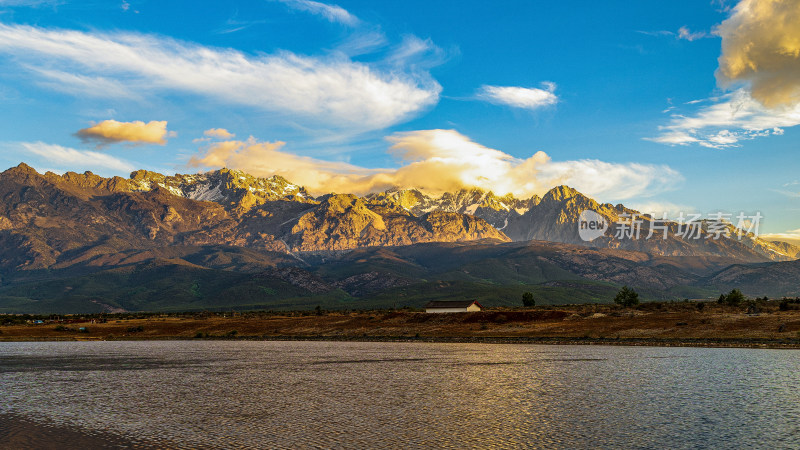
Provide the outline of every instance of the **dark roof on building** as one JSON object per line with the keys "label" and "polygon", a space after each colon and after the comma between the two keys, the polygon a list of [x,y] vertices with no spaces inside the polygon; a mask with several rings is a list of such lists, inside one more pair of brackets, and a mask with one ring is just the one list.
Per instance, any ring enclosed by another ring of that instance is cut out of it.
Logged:
{"label": "dark roof on building", "polygon": [[473,304],[477,304],[479,307],[483,308],[477,301],[473,300],[457,300],[455,301],[432,301],[425,305],[425,308],[466,308]]}

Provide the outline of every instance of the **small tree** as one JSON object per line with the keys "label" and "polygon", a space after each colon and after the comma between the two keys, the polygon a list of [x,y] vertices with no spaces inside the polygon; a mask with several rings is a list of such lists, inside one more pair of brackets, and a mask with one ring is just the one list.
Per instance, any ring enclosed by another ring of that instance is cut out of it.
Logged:
{"label": "small tree", "polygon": [[531,307],[535,306],[535,300],[532,293],[528,292],[526,292],[522,294],[522,302],[525,307]]}
{"label": "small tree", "polygon": [[742,293],[739,289],[733,289],[726,295],[724,295],[724,303],[728,305],[735,306],[739,305],[747,299]]}
{"label": "small tree", "polygon": [[624,307],[628,308],[639,304],[639,298],[638,294],[635,290],[631,289],[624,285],[623,287],[617,294],[614,299],[615,303]]}

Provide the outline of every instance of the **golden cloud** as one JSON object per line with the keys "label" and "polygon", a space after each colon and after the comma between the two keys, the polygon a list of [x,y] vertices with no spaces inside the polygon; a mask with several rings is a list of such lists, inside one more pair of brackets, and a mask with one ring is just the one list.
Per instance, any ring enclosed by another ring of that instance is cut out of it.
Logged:
{"label": "golden cloud", "polygon": [[91,127],[79,130],[76,135],[85,140],[93,140],[98,141],[102,144],[107,144],[120,142],[166,144],[165,138],[167,135],[167,121],[152,121],[145,123],[141,121],[125,122],[120,122],[113,120],[105,120],[96,124]]}
{"label": "golden cloud", "polygon": [[230,139],[236,136],[232,133],[227,130],[222,128],[213,128],[204,131],[204,135],[210,137],[222,139]]}
{"label": "golden cloud", "polygon": [[394,134],[387,138],[391,145],[388,151],[402,161],[401,167],[390,169],[369,169],[341,162],[326,161],[292,154],[282,150],[284,142],[259,142],[252,138],[245,141],[226,141],[211,144],[204,152],[192,158],[188,164],[197,167],[226,167],[244,170],[258,176],[280,175],[305,187],[315,195],[333,192],[362,195],[394,188],[420,188],[432,194],[472,187],[476,187],[502,195],[508,193],[523,197],[543,193],[553,186],[567,184],[589,195],[602,195],[607,198],[623,199],[638,195],[648,196],[662,191],[681,179],[680,175],[668,167],[637,164],[618,164],[589,159],[576,161],[555,162],[545,153],[540,151],[525,159],[516,158],[503,152],[480,145],[454,130],[421,130]]}
{"label": "golden cloud", "polygon": [[800,24],[800,3],[796,0],[742,0],[734,9],[733,14],[718,27],[717,32],[722,38],[722,53],[720,57],[717,78],[721,86],[726,87],[742,82],[749,83],[752,97],[768,108],[797,105],[800,101]]}

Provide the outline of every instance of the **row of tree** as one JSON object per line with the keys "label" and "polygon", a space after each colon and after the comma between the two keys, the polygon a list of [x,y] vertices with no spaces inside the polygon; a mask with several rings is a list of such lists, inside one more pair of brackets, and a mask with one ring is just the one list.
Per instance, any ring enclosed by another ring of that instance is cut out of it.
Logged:
{"label": "row of tree", "polygon": [[[627,308],[638,305],[640,302],[638,293],[633,289],[626,286],[623,286],[612,301],[617,304]],[[738,306],[749,300],[739,289],[734,289],[726,294],[721,294],[717,302],[720,304],[732,306]],[[532,293],[526,292],[522,294],[522,302],[525,307],[533,307],[536,303]],[[766,301],[769,299],[765,296],[764,298],[756,298],[755,301]]]}

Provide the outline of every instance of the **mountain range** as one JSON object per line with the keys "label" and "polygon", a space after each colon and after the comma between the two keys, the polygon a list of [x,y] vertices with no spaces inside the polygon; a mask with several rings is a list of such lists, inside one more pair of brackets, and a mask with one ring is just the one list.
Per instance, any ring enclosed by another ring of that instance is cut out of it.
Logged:
{"label": "mountain range", "polygon": [[[621,284],[635,286],[651,299],[711,295],[732,285],[754,295],[797,295],[791,276],[798,279],[800,247],[766,241],[746,232],[740,239],[731,223],[722,225],[732,237],[714,238],[713,224],[702,222],[696,240],[678,237],[684,224],[667,222],[668,235],[645,239],[655,220],[641,213],[643,232],[638,239],[619,237],[618,221],[637,212],[622,205],[602,204],[566,186],[557,186],[540,197],[521,199],[473,188],[433,196],[417,189],[395,189],[365,196],[332,193],[316,197],[283,177],[257,178],[241,171],[223,169],[207,173],[169,176],[139,169],[127,178],[104,178],[91,173],[41,174],[23,163],[0,174],[0,311],[23,312],[232,308],[269,308],[294,309],[321,305],[332,308],[417,306],[432,298],[477,297],[490,304],[516,304],[522,291],[535,292],[544,303],[606,301]],[[584,242],[579,233],[580,214],[585,210],[595,211],[611,225],[602,237]]]}

